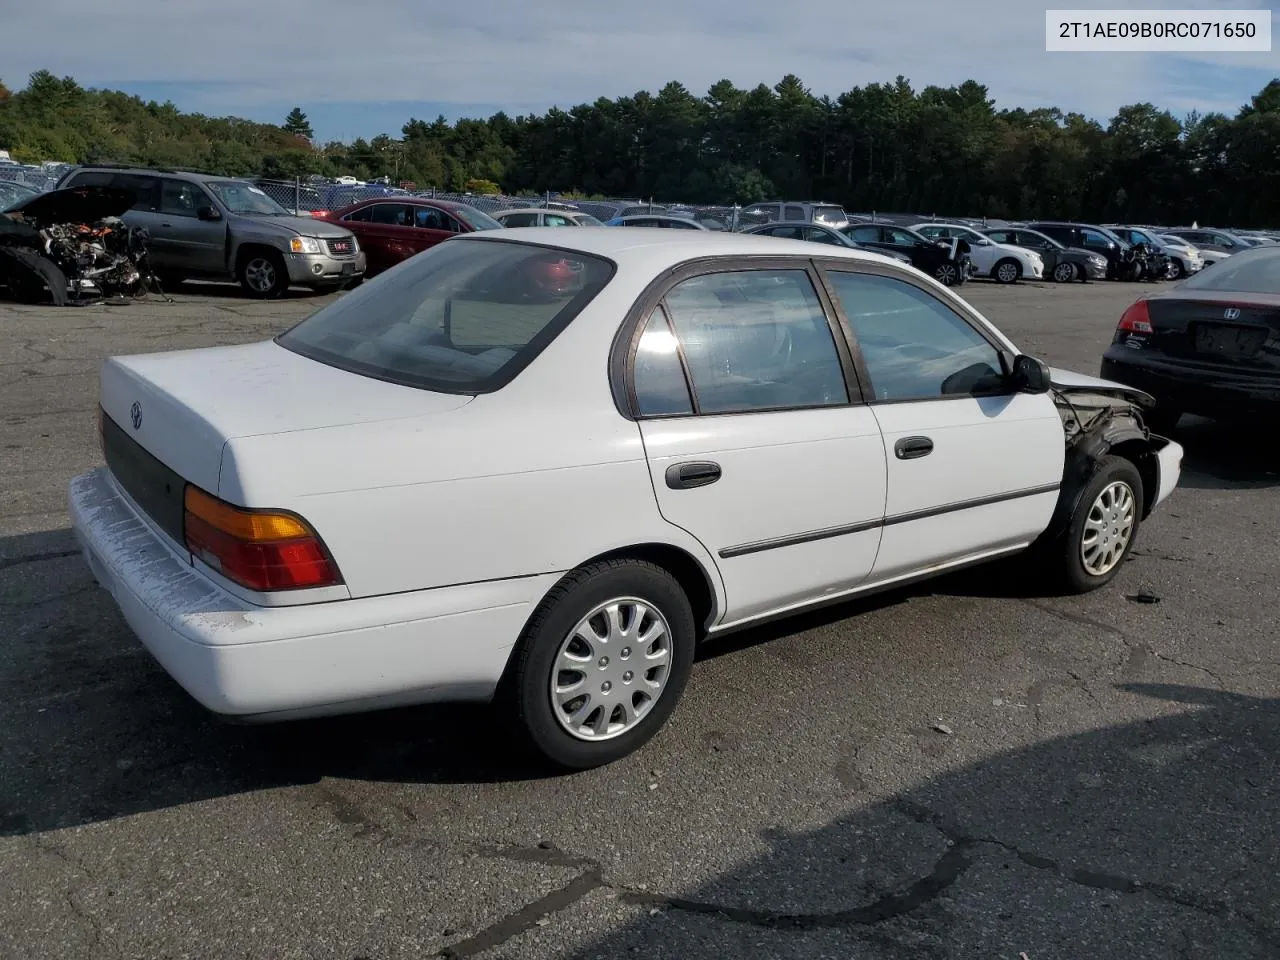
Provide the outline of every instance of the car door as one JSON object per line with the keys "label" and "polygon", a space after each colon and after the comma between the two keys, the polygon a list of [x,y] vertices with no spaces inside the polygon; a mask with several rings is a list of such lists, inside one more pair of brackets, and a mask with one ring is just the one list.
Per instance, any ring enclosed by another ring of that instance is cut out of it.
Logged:
{"label": "car door", "polygon": [[459,232],[464,232],[462,226],[452,216],[442,209],[428,205],[418,205],[412,208],[414,229],[411,233],[410,240],[415,254],[443,242]]}
{"label": "car door", "polygon": [[144,228],[149,232],[148,250],[154,267],[163,268],[168,267],[170,239],[167,232],[161,225],[159,210],[160,181],[158,177],[140,174],[116,173],[111,175],[110,186],[130,191],[136,196],[131,208],[121,217],[127,224]]}
{"label": "car door", "polygon": [[1056,505],[1065,456],[1064,427],[1049,395],[1021,393],[1010,390],[1000,352],[1008,349],[956,298],[942,298],[914,279],[871,265],[823,262],[824,275],[855,339],[864,391],[882,432],[887,458],[887,494],[884,532],[872,575],[874,581],[890,580],[1028,545],[1047,527]]}
{"label": "car door", "polygon": [[172,269],[191,274],[211,274],[224,272],[226,268],[227,226],[225,219],[220,216],[217,220],[200,220],[199,213],[200,209],[218,210],[212,199],[197,183],[167,178],[160,181],[159,216],[165,265]]}
{"label": "car door", "polygon": [[643,328],[632,353],[630,390],[662,517],[698,538],[717,560],[727,595],[726,621],[740,621],[857,587],[873,570],[885,500],[885,451],[875,417],[862,402],[846,341],[833,332],[829,306],[806,257],[690,265],[674,276],[665,294],[642,304]]}
{"label": "car door", "polygon": [[362,215],[357,222],[362,245],[366,250],[370,272],[385,270],[418,252],[414,244],[412,211],[409,205],[402,202],[377,201],[356,212]]}

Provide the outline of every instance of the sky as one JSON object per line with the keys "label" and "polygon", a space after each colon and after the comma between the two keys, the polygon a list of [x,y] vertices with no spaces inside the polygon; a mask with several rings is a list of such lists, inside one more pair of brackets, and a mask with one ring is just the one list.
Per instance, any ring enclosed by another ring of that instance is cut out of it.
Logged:
{"label": "sky", "polygon": [[43,68],[93,87],[118,89],[201,113],[279,122],[295,104],[307,113],[319,141],[398,133],[405,120],[534,112],[650,90],[676,79],[699,96],[721,78],[749,88],[794,73],[818,96],[904,75],[915,87],[958,84],[970,78],[986,85],[999,107],[1059,106],[1106,122],[1120,105],[1147,100],[1180,116],[1191,110],[1234,112],[1280,72],[1280,49],[1262,53],[1046,53],[1045,8],[1272,9],[1273,37],[1280,38],[1275,0],[1136,3],[1063,0],[1044,5],[1023,0],[647,0],[642,4],[589,0],[469,0],[460,4],[431,0],[308,0],[307,4],[278,0],[44,0],[11,6],[4,14],[5,47],[0,77],[11,89],[23,87],[30,72]]}

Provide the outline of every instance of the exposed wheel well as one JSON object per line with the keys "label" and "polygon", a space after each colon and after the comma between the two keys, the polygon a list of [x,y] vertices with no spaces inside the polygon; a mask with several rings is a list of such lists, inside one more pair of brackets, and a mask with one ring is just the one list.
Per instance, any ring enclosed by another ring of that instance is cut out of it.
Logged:
{"label": "exposed wheel well", "polygon": [[1133,463],[1139,472],[1143,487],[1143,520],[1149,515],[1152,509],[1152,504],[1159,487],[1159,468],[1157,459],[1146,441],[1137,439],[1121,441],[1110,448],[1109,453],[1123,458]]}
{"label": "exposed wheel well", "polygon": [[630,558],[647,561],[664,569],[674,577],[684,590],[690,602],[698,629],[705,631],[716,608],[716,597],[714,588],[701,564],[691,555],[682,549],[666,544],[649,543],[630,546],[595,556],[583,562],[580,566],[603,560]]}

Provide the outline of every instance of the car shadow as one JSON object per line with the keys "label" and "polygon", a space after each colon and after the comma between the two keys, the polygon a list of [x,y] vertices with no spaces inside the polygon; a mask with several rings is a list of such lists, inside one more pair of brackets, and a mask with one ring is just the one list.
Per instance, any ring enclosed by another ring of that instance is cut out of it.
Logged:
{"label": "car shadow", "polygon": [[1216,421],[1184,414],[1171,436],[1184,447],[1183,473],[1179,485],[1186,488],[1211,490],[1242,489],[1280,485],[1280,446],[1273,442],[1275,424],[1264,424],[1248,421]]}
{"label": "car shadow", "polygon": [[[255,298],[249,296],[239,284],[229,281],[207,280],[191,280],[176,284],[171,282],[163,286],[164,293],[173,297],[194,296],[223,299],[230,299],[254,302]],[[336,291],[318,292],[304,287],[290,286],[278,300],[320,300],[333,295]]]}
{"label": "car shadow", "polygon": [[1280,818],[1274,814],[1280,793],[1280,701],[1187,686],[1125,682],[1098,694],[1117,698],[1134,721],[1063,736],[951,768],[940,775],[896,789],[876,789],[898,779],[875,760],[877,745],[851,739],[848,759],[832,770],[803,770],[815,789],[834,783],[853,812],[817,828],[792,831],[785,822],[758,834],[763,853],[683,890],[614,890],[615,897],[634,907],[627,923],[560,957],[627,957],[642,943],[664,956],[707,956],[712,943],[720,956],[916,958],[1073,960],[1122,956],[1130,960],[1165,960],[1180,957],[1262,960],[1280,955]]}

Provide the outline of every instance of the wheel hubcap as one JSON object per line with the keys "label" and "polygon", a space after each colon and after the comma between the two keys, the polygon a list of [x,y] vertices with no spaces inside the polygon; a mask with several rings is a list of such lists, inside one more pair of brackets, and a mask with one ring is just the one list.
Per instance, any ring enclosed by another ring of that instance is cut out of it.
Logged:
{"label": "wheel hubcap", "polygon": [[1105,487],[1094,501],[1086,520],[1081,546],[1081,558],[1086,571],[1095,576],[1101,576],[1113,569],[1122,557],[1131,539],[1134,517],[1134,493],[1127,483],[1116,481]]}
{"label": "wheel hubcap", "polygon": [[595,741],[616,737],[635,727],[649,713],[666,687],[671,665],[671,629],[660,611],[645,601],[634,598],[619,598],[600,604],[582,618],[560,646],[553,665],[550,688],[553,711],[562,727],[578,740]]}
{"label": "wheel hubcap", "polygon": [[999,271],[999,278],[1006,282],[1012,282],[1016,277],[1017,272],[1015,267],[1009,264],[1004,264]]}
{"label": "wheel hubcap", "polygon": [[944,285],[948,285],[952,283],[956,275],[954,267],[949,266],[944,266],[938,269],[938,277]]}
{"label": "wheel hubcap", "polygon": [[245,276],[250,286],[257,291],[265,292],[271,289],[276,283],[276,272],[274,266],[267,260],[259,258],[251,261],[246,265]]}
{"label": "wheel hubcap", "polygon": [[1071,278],[1074,272],[1072,267],[1068,264],[1064,263],[1059,265],[1055,270],[1056,278],[1061,282],[1065,282]]}

